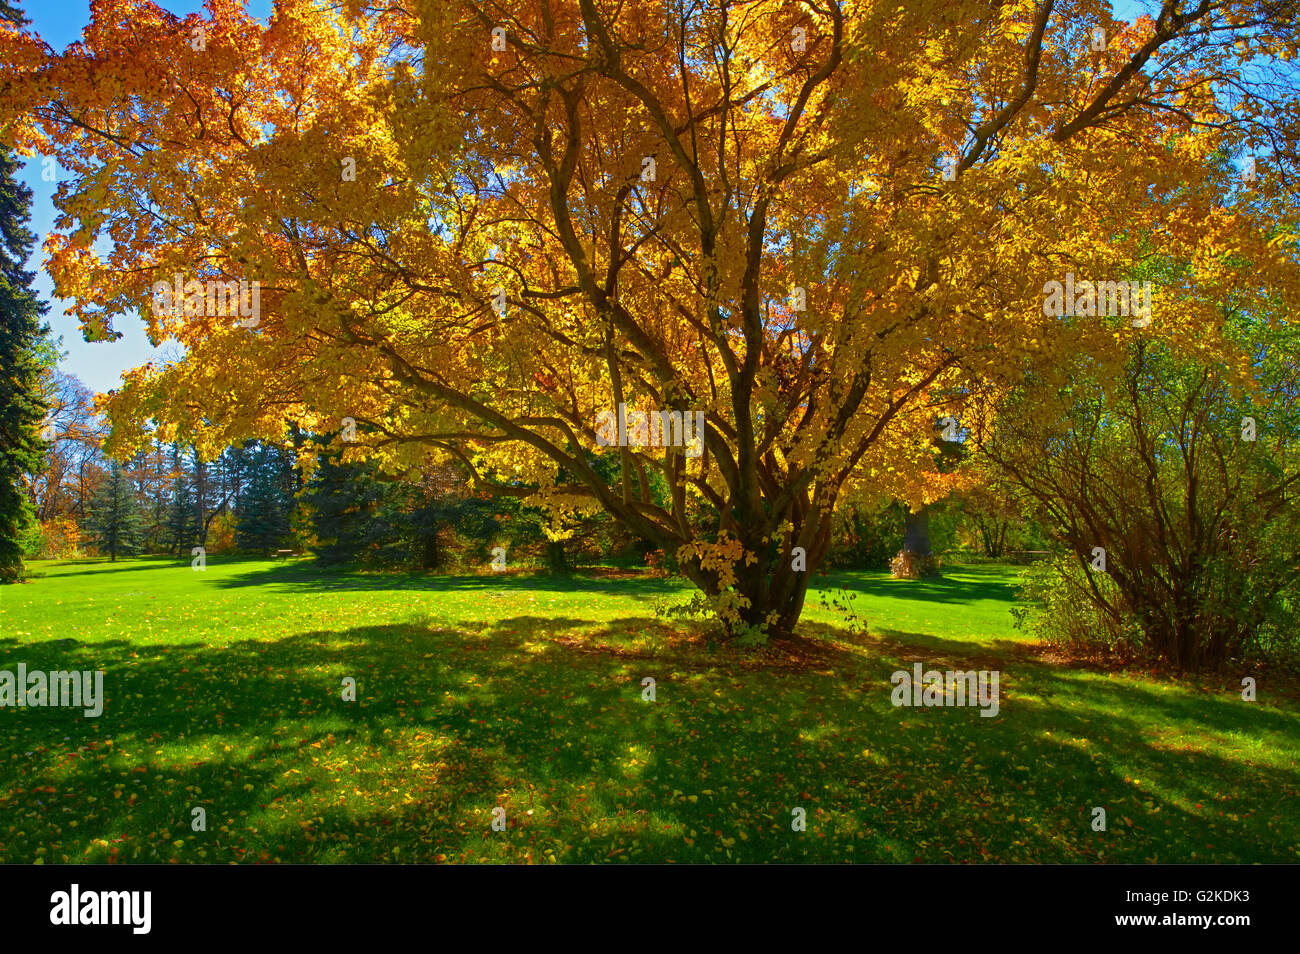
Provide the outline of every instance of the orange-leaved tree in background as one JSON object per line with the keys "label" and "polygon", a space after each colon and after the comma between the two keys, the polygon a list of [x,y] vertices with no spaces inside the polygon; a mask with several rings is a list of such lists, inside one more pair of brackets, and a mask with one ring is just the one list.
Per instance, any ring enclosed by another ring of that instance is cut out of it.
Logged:
{"label": "orange-leaved tree in background", "polygon": [[[1217,332],[1225,299],[1270,315],[1296,305],[1293,186],[1298,98],[1285,70],[1297,44],[1294,4],[1166,1],[1156,14],[1127,24],[1101,2],[555,0],[278,3],[267,25],[225,0],[183,20],[140,0],[97,0],[84,40],[61,54],[12,28],[0,36],[5,140],[58,160],[62,217],[46,248],[56,287],[92,335],[109,336],[118,317],[139,311],[154,338],[180,341],[185,360],[133,371],[111,399],[115,449],[133,450],[152,418],[171,436],[214,449],[245,437],[280,438],[290,422],[396,467],[453,458],[483,487],[530,495],[557,515],[597,506],[677,559],[735,635],[791,634],[829,537],[831,511],[845,493],[866,491],[923,506],[964,478],[935,466],[937,419],[988,427],[1007,388],[1026,382],[1052,388],[1060,356],[1086,352],[1115,368],[1137,335],[1235,367]],[[1148,321],[1100,308],[1044,308],[1047,282],[1123,282],[1164,261]],[[664,412],[666,426],[703,412],[700,444],[682,448],[686,435],[646,433],[636,412]],[[1259,156],[1257,179],[1245,186],[1227,158]],[[596,467],[595,453],[618,454],[620,468]]]}

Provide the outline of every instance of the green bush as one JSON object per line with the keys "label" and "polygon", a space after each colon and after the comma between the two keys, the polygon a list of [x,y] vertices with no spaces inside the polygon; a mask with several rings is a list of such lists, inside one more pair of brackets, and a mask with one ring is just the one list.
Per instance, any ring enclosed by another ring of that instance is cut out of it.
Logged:
{"label": "green bush", "polygon": [[903,579],[917,579],[938,577],[942,575],[940,558],[933,555],[922,555],[905,550],[901,550],[890,562],[890,569],[893,577]]}
{"label": "green bush", "polygon": [[[1043,607],[1041,619],[1026,622],[1050,642],[1090,654],[1137,653],[1146,661],[1188,670],[1219,669],[1233,659],[1294,653],[1300,645],[1295,609],[1300,603],[1300,509],[1295,505],[1293,488],[1300,479],[1300,452],[1291,436],[1300,431],[1300,410],[1290,398],[1300,386],[1300,339],[1275,341],[1276,354],[1259,363],[1253,390],[1234,390],[1214,371],[1155,342],[1138,341],[1117,381],[1110,380],[1081,359],[1057,397],[1057,414],[1044,393],[1022,394],[1005,409],[996,437],[983,449],[1053,535],[1058,550],[1070,556],[1030,572],[1029,592]],[[1258,422],[1259,430],[1243,437],[1243,421]],[[1104,558],[1104,565],[1091,569],[1092,554]]]}
{"label": "green bush", "polygon": [[[1031,565],[1024,572],[1016,595],[1017,605],[1011,609],[1016,628],[1072,656],[1104,660],[1133,658],[1141,648],[1141,629],[1113,580],[1104,573],[1091,573],[1073,555],[1059,555]],[[1100,591],[1101,600],[1094,599],[1093,586]],[[1113,611],[1101,609],[1103,605],[1111,607]]]}

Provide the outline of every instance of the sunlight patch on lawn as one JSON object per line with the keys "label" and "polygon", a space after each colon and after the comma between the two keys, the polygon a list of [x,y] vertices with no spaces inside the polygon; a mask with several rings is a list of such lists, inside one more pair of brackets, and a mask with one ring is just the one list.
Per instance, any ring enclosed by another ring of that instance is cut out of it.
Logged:
{"label": "sunlight patch on lawn", "polygon": [[626,746],[624,758],[621,763],[623,774],[630,778],[641,778],[653,762],[653,754],[645,745],[633,743]]}

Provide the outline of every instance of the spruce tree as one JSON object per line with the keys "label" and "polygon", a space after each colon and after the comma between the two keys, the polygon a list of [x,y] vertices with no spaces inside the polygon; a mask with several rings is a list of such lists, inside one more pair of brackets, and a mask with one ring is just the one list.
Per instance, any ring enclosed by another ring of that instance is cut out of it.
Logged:
{"label": "spruce tree", "polygon": [[243,487],[237,512],[236,543],[240,549],[266,554],[283,545],[290,535],[290,520],[293,507],[292,485],[293,479],[292,469],[284,452],[272,445],[259,442],[246,448],[243,459],[244,471]]}
{"label": "spruce tree", "polygon": [[101,553],[107,552],[114,562],[119,554],[126,555],[134,553],[138,548],[142,527],[142,519],[131,481],[118,462],[114,461],[107,479],[96,496],[92,507],[91,528]]}
{"label": "spruce tree", "polygon": [[[19,542],[23,530],[33,519],[30,500],[22,486],[22,475],[39,469],[45,451],[39,428],[46,411],[37,387],[45,364],[41,346],[49,329],[41,322],[46,308],[31,289],[32,273],[23,268],[36,237],[25,225],[30,220],[31,190],[13,177],[18,165],[10,153],[0,148],[0,584],[17,581],[22,575],[22,548]],[[0,0],[0,16],[13,23],[23,23],[22,13]]]}
{"label": "spruce tree", "polygon": [[[11,153],[0,149],[0,583],[14,582],[22,576],[21,533],[34,519],[31,502],[22,485],[22,476],[39,468],[45,449],[39,432],[46,409],[39,396],[38,383],[45,364],[41,346],[49,329],[40,320],[47,309],[32,290],[33,273],[23,268],[35,244],[35,235],[26,227],[30,218],[31,190],[14,178],[18,165]],[[28,21],[8,0],[0,0],[0,17],[19,27]]]}
{"label": "spruce tree", "polygon": [[168,549],[181,556],[186,556],[199,539],[200,535],[199,517],[196,508],[196,496],[178,444],[174,444],[172,452],[173,482],[172,498],[167,513],[165,533]]}
{"label": "spruce tree", "polygon": [[374,546],[392,538],[386,524],[389,487],[380,480],[373,464],[342,462],[333,454],[321,454],[316,472],[306,488],[304,496],[315,541],[313,550],[317,559],[324,564],[370,562]]}

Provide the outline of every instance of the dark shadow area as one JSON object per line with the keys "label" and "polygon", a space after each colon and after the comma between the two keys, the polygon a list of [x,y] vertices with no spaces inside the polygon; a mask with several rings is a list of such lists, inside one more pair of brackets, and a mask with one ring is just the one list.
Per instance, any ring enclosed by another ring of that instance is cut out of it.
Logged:
{"label": "dark shadow area", "polygon": [[[569,575],[525,574],[504,573],[499,575],[441,575],[433,573],[410,573],[360,572],[355,570],[322,568],[311,562],[303,562],[261,568],[217,581],[215,585],[222,588],[258,587],[270,584],[313,591],[425,590],[430,592],[475,591],[574,593],[615,593],[635,599],[651,599],[676,593],[689,583],[658,577],[613,578],[577,573]],[[637,592],[628,592],[628,581],[635,581]]]}
{"label": "dark shadow area", "polygon": [[46,571],[39,572],[39,577],[49,579],[95,574],[156,570],[162,567],[175,566],[189,566],[191,557],[134,557],[111,562],[106,559],[98,560],[62,561],[61,564],[89,566],[88,569],[50,574]]}
{"label": "dark shadow area", "polygon": [[813,587],[820,589],[842,588],[852,593],[941,604],[970,603],[986,600],[1012,602],[1017,588],[1016,582],[1005,580],[1005,569],[1001,574],[979,572],[982,568],[962,568],[951,570],[954,575],[989,576],[988,580],[960,580],[949,577],[915,580],[896,580],[882,574],[860,574],[834,573],[814,578]]}

